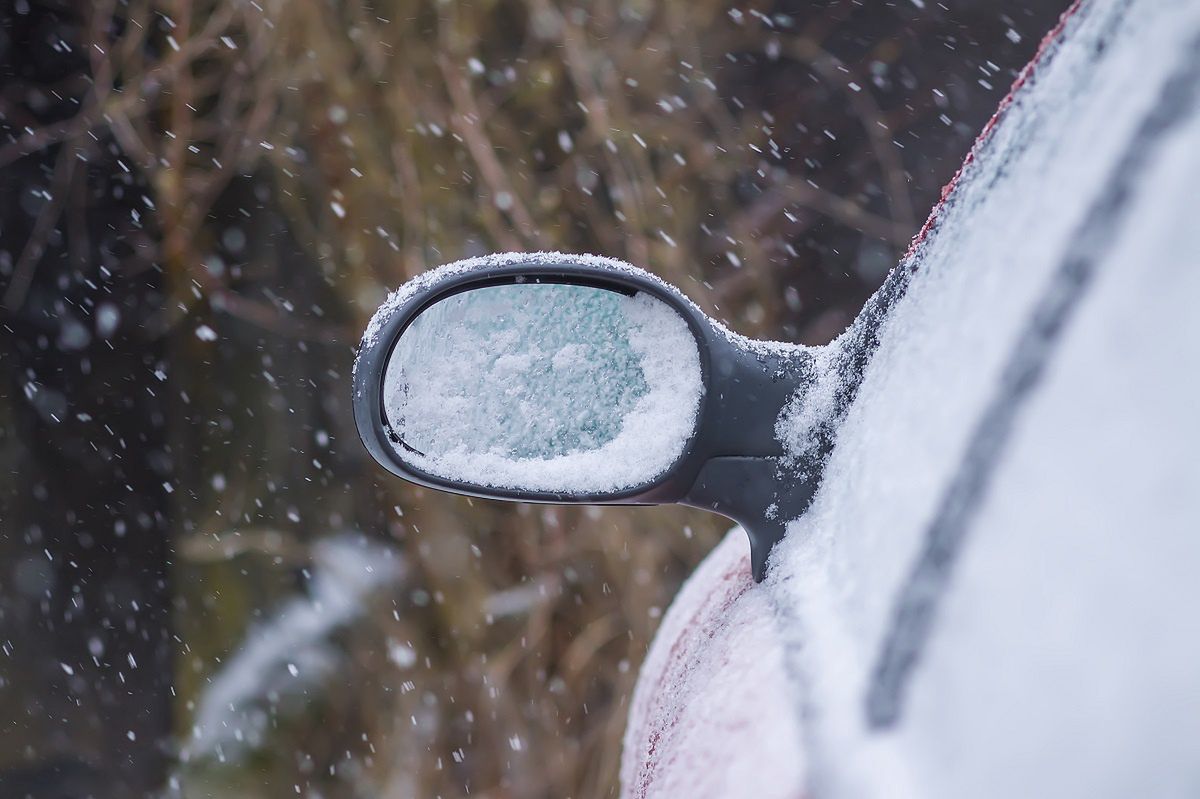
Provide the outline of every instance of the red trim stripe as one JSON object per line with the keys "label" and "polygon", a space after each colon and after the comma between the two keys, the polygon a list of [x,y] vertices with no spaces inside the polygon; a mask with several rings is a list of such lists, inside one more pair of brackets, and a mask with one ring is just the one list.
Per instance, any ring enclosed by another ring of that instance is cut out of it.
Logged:
{"label": "red trim stripe", "polygon": [[1035,55],[1022,70],[992,116],[975,141],[962,164],[948,183],[943,187],[939,201],[933,208],[923,226],[913,239],[902,261],[907,262],[911,259],[939,218],[941,212],[959,183],[964,172],[974,161],[977,154],[986,143],[1001,118],[1013,103],[1016,94],[1033,76],[1035,71],[1047,55],[1061,40],[1066,25],[1082,5],[1083,0],[1074,0],[1071,6],[1061,14],[1056,26],[1043,38]]}

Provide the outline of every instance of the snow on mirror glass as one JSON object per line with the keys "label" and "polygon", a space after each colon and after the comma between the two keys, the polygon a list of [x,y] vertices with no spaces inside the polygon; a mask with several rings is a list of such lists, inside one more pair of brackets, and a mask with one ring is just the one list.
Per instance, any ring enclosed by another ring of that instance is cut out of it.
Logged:
{"label": "snow on mirror glass", "polygon": [[703,389],[698,346],[684,319],[664,303],[642,292],[633,295],[582,285],[527,283],[476,288],[440,300],[418,315],[403,332],[390,355],[384,379],[384,411],[400,456],[408,463],[439,477],[486,487],[573,494],[610,493],[641,486],[662,475],[681,454],[694,429]]}

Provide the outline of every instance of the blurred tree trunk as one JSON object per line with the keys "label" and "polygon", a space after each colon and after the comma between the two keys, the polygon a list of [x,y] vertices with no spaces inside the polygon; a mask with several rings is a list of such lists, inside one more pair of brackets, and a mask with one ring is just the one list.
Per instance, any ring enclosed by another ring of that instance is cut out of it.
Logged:
{"label": "blurred tree trunk", "polygon": [[[7,474],[0,490],[0,797],[139,797],[158,790],[165,781],[171,726],[171,673],[168,522],[172,464],[166,436],[166,338],[154,329],[152,312],[162,304],[161,271],[146,257],[151,239],[141,227],[146,194],[109,140],[82,136],[32,153],[4,151],[0,174],[0,460]],[[1,12],[0,63],[4,122],[9,131],[51,126],[76,113],[92,77],[76,36],[84,22],[70,5],[18,3]]]}

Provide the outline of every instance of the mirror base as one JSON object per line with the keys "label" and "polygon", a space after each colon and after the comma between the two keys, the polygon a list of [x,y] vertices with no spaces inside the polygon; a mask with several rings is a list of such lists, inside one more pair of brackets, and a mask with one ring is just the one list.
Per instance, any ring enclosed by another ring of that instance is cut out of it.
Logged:
{"label": "mirror base", "polygon": [[758,583],[764,579],[769,556],[775,544],[783,538],[788,522],[800,516],[810,505],[817,486],[816,480],[782,484],[779,479],[779,459],[772,457],[715,457],[707,461],[700,471],[695,483],[681,504],[716,512],[739,523],[747,533],[750,543],[752,577]]}

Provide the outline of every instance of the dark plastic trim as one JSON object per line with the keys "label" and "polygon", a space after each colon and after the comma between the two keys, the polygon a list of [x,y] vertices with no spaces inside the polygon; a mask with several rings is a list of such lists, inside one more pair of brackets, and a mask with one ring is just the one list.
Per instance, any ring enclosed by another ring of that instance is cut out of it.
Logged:
{"label": "dark plastic trim", "polygon": [[[384,321],[374,341],[360,352],[354,379],[353,409],[360,437],[371,456],[392,473],[408,481],[431,488],[474,497],[536,503],[622,505],[648,505],[678,503],[714,511],[740,523],[750,536],[753,577],[762,580],[771,548],[783,535],[785,522],[799,515],[811,500],[817,476],[799,482],[787,476],[816,470],[780,470],[783,448],[774,435],[778,414],[796,391],[813,379],[813,358],[807,350],[780,352],[761,350],[730,336],[681,294],[651,276],[563,258],[561,262],[518,263],[450,274],[410,296]],[[645,292],[669,305],[686,320],[698,344],[704,392],[698,412],[696,428],[676,462],[655,480],[622,492],[598,494],[570,494],[491,488],[439,477],[406,462],[392,442],[382,404],[382,386],[386,365],[396,341],[410,322],[427,307],[451,295],[476,288],[522,282],[581,284],[626,293]]]}

